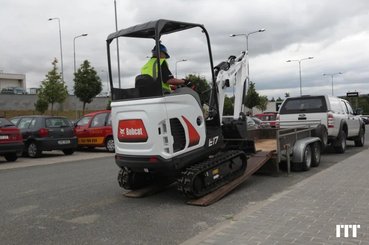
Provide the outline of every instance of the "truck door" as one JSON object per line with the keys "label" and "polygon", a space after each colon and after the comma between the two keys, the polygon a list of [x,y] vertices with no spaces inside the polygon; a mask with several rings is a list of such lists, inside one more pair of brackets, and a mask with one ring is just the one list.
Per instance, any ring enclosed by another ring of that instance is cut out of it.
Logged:
{"label": "truck door", "polygon": [[346,110],[348,118],[347,122],[348,124],[348,137],[356,136],[359,134],[360,126],[360,122],[358,116],[354,115],[353,110],[351,106],[348,102],[349,101],[343,101],[345,105],[347,110]]}

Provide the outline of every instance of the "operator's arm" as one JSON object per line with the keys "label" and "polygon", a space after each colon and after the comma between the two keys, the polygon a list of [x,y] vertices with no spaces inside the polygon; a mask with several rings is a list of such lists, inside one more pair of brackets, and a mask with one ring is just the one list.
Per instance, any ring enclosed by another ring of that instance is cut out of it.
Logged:
{"label": "operator's arm", "polygon": [[163,82],[167,83],[171,85],[177,85],[184,84],[185,81],[181,79],[174,78],[174,77],[170,71],[168,67],[166,62],[165,61],[162,65],[162,68]]}
{"label": "operator's arm", "polygon": [[179,79],[172,77],[174,78],[169,79],[167,82],[168,84],[173,85],[177,85],[184,84],[185,81],[181,79]]}

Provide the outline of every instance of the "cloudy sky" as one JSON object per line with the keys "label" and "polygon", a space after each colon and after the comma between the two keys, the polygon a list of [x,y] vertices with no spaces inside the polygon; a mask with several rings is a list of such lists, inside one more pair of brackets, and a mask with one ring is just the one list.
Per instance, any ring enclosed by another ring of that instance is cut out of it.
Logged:
{"label": "cloudy sky", "polygon": [[[312,56],[314,59],[302,61],[302,86],[303,94],[331,94],[331,77],[321,75],[341,72],[344,74],[334,76],[334,95],[343,95],[349,91],[357,91],[363,94],[369,94],[369,0],[302,0],[298,1],[288,0],[260,0],[256,1],[240,0],[116,0],[118,16],[118,28],[122,29],[134,25],[161,18],[204,24],[211,38],[214,63],[217,64],[232,54],[236,55],[245,49],[246,43],[244,37],[230,38],[231,33],[247,33],[264,27],[266,32],[254,34],[249,36],[250,76],[260,94],[273,98],[283,97],[287,91],[292,96],[298,96],[300,92],[298,62],[286,63],[287,59],[297,60]],[[78,67],[83,60],[89,60],[101,77],[105,86],[107,65],[105,38],[115,30],[114,7],[114,0],[40,0],[36,1],[22,0],[2,0],[0,11],[0,71],[7,73],[25,73],[27,78],[27,88],[38,87],[48,71],[52,68],[51,63],[54,57],[60,60],[58,20],[48,21],[51,17],[60,17],[64,68],[64,78],[68,86],[72,88],[73,72],[73,38],[85,32],[88,36],[76,39],[76,62]],[[188,62],[178,63],[178,76],[184,76],[190,73],[206,74],[209,70],[204,41],[199,33],[189,32],[189,37],[181,36],[167,39],[167,46],[171,55],[170,64],[173,74],[176,61],[187,58]],[[127,74],[138,73],[152,47],[152,42],[144,46],[139,42],[129,42],[131,46],[122,52],[122,69],[131,70]],[[127,44],[122,40],[122,47]]]}

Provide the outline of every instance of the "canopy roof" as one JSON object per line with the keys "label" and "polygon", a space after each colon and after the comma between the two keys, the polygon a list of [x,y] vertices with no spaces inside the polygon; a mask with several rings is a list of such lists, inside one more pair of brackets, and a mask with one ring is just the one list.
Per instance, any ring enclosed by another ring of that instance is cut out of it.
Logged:
{"label": "canopy roof", "polygon": [[190,23],[161,19],[153,21],[123,29],[113,33],[108,36],[107,41],[109,43],[114,39],[118,37],[123,37],[148,38],[154,38],[158,37],[158,40],[162,34],[163,35],[196,27],[200,27],[204,29],[203,25],[194,23]]}

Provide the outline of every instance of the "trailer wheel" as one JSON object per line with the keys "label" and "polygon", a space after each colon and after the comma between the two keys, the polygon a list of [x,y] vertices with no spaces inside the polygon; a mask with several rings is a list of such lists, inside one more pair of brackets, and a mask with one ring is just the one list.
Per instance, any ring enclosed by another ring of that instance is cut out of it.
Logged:
{"label": "trailer wheel", "polygon": [[311,166],[314,167],[318,167],[320,163],[321,157],[321,147],[320,143],[317,142],[312,144],[312,149]]}
{"label": "trailer wheel", "polygon": [[308,171],[312,165],[312,151],[310,145],[307,145],[304,151],[303,162],[301,164],[301,170],[304,171]]}

